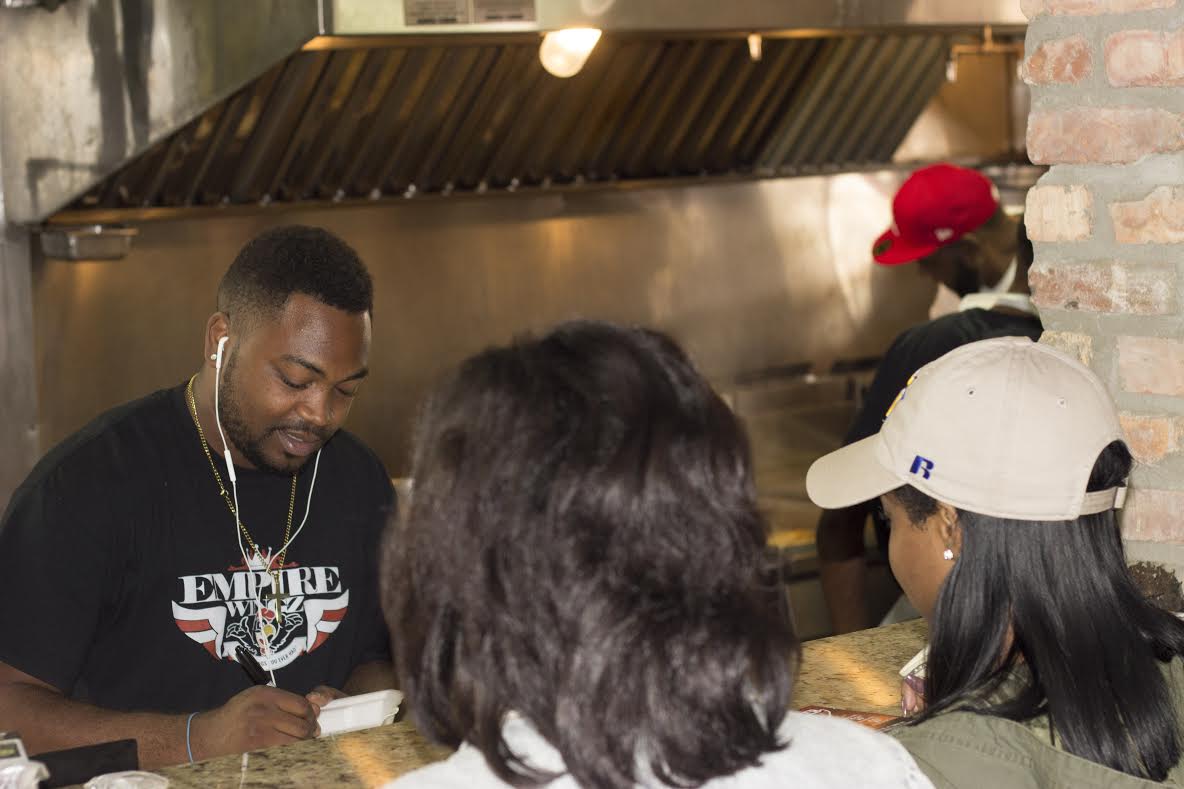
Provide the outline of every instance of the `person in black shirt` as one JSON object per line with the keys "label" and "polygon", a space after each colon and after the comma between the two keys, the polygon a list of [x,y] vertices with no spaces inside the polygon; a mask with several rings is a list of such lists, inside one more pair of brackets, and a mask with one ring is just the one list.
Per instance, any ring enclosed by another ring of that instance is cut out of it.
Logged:
{"label": "person in black shirt", "polygon": [[[375,558],[380,533],[394,505],[394,490],[380,460],[360,441],[340,428],[367,373],[373,284],[353,249],[322,229],[294,226],[268,231],[246,245],[220,282],[217,312],[206,322],[205,361],[193,378],[102,415],[49,452],[14,494],[0,523],[0,730],[18,730],[32,753],[124,738],[136,738],[142,765],[153,766],[238,752],[314,736],[320,706],[341,695],[393,687],[389,640],[378,601]],[[254,686],[238,661],[245,649],[268,673],[275,686]]]}
{"label": "person in black shirt", "polygon": [[[960,345],[997,336],[1018,335],[1038,340],[1043,326],[1030,302],[1027,273],[1034,257],[1021,220],[1009,217],[1002,211],[994,185],[979,172],[941,163],[914,172],[897,193],[893,204],[894,224],[873,246],[874,260],[883,266],[916,262],[924,273],[964,298],[959,311],[908,329],[895,339],[883,357],[861,408],[842,443],[846,445],[877,433],[891,405],[916,370]],[[865,592],[864,526],[872,512],[870,504],[823,512],[819,520],[816,537],[823,593],[836,634],[868,627],[868,603]],[[876,519],[879,544],[886,545],[886,527]]]}

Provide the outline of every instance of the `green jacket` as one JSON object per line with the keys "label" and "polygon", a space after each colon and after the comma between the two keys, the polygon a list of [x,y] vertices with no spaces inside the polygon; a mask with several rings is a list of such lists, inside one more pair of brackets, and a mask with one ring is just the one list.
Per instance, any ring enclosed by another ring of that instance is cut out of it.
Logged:
{"label": "green jacket", "polygon": [[[1184,786],[1184,767],[1178,763],[1163,784],[1127,775],[1061,750],[1059,737],[1054,743],[1046,715],[1024,723],[954,709],[915,726],[897,725],[888,732],[900,741],[938,789],[955,788],[1010,789],[1014,788],[1049,789],[1135,789],[1143,787]],[[1177,659],[1163,667],[1176,703],[1177,713],[1184,724],[1184,661]],[[1004,686],[1016,687],[1010,679]]]}

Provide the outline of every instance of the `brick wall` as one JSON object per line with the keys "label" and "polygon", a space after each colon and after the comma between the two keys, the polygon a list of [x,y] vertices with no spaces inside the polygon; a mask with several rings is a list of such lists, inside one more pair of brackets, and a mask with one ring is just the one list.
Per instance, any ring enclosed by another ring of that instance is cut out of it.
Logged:
{"label": "brick wall", "polygon": [[1028,196],[1027,219],[1037,258],[1030,281],[1046,327],[1045,342],[1061,347],[1089,364],[1109,386],[1119,406],[1128,441],[1139,462],[1123,526],[1131,559],[1149,559],[1184,571],[1184,302],[1179,289],[1184,270],[1184,33],[1184,0],[1021,0],[1030,22],[1023,69],[1033,100],[1028,132],[1028,153],[1034,162],[1054,166]]}

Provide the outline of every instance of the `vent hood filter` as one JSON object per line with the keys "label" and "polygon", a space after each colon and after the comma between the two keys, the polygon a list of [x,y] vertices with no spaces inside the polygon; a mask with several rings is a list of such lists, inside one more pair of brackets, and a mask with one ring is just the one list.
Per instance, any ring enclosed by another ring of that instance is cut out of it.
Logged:
{"label": "vent hood filter", "polygon": [[764,38],[761,60],[753,61],[745,37],[604,37],[577,76],[560,80],[546,73],[539,64],[537,34],[513,34],[465,43],[427,40],[391,45],[299,51],[157,144],[77,200],[71,208],[84,211],[351,200],[714,176],[774,176],[885,164],[942,81],[951,42],[945,35],[917,33],[807,38]]}

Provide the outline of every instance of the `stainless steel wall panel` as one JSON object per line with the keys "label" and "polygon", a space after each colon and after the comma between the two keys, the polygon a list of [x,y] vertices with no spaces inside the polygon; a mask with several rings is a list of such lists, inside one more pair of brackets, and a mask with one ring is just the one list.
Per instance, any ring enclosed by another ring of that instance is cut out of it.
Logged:
{"label": "stainless steel wall panel", "polygon": [[[317,3],[285,0],[251,0],[247,2],[211,2],[207,0],[145,0],[136,3],[91,0],[65,3],[52,12],[39,8],[0,10],[0,142],[5,152],[3,177],[10,222],[37,222],[81,195],[129,161],[296,50],[319,32]],[[143,195],[129,195],[130,202],[140,202]]]}
{"label": "stainless steel wall panel", "polygon": [[[9,497],[33,466],[41,450],[39,438],[37,376],[35,345],[34,289],[31,264],[32,245],[29,231],[17,225],[4,223],[4,193],[0,187],[0,445],[4,446],[0,458],[0,511],[6,507]],[[88,392],[85,386],[80,392]]]}

